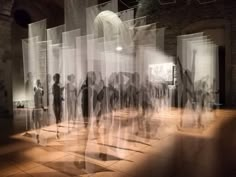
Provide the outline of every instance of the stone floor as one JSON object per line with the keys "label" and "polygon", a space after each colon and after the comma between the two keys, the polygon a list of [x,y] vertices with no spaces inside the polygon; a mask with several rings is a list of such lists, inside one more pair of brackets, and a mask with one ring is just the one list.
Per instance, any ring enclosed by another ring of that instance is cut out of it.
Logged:
{"label": "stone floor", "polygon": [[46,126],[40,130],[39,144],[36,143],[36,131],[33,130],[11,136],[12,143],[0,146],[0,176],[3,177],[9,176],[14,177],[69,177],[81,176],[98,177],[166,177],[213,177],[217,176],[234,177],[235,173],[236,158],[235,154],[236,142],[235,144],[236,130],[235,117],[233,117],[235,112],[231,110],[219,110],[213,113],[215,118],[206,123],[205,129],[188,128],[178,129],[178,124],[181,111],[177,109],[170,109],[157,112],[150,121],[150,132],[143,130],[138,133],[135,129],[135,121],[126,120],[125,117],[131,117],[132,113],[126,110],[118,113],[119,118],[115,128],[101,121],[101,126],[96,126],[95,120],[86,130],[81,121],[76,121],[75,124],[64,121],[59,127],[60,135],[59,139],[56,138],[56,125]]}

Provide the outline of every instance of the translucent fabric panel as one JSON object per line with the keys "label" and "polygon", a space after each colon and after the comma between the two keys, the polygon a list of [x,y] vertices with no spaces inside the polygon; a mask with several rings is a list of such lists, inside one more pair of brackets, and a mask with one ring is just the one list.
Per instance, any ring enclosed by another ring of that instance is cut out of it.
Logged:
{"label": "translucent fabric panel", "polygon": [[47,30],[47,42],[48,40],[47,49],[47,58],[48,76],[48,81],[49,91],[51,86],[52,88],[53,82],[53,75],[57,73],[59,73],[62,77],[63,73],[63,69],[62,50],[62,33],[63,33],[65,29],[64,25],[61,25],[56,27],[48,29]]}
{"label": "translucent fabric panel", "polygon": [[216,54],[217,52],[216,48],[218,47],[211,42],[212,41],[207,40],[205,41],[189,41],[188,48],[192,51],[192,56],[189,57],[192,58],[193,58],[194,53],[193,52],[196,52],[195,57],[195,67],[194,72],[195,70],[194,78],[194,82],[197,82],[203,79],[205,79],[209,87],[213,87],[213,83],[214,79],[216,82],[216,73],[218,72],[216,68],[217,68],[217,61],[218,59]]}
{"label": "translucent fabric panel", "polygon": [[[133,46],[128,47],[126,48],[122,45],[120,45],[120,41],[118,37],[117,40],[118,41],[111,41],[105,42],[104,46],[105,46],[105,56],[107,67],[107,68],[111,68],[108,70],[110,70],[109,74],[111,74],[112,71],[123,72],[130,72],[130,73],[134,72],[134,50]],[[106,55],[107,53],[108,55],[107,57]],[[117,67],[117,69],[114,68]],[[111,56],[113,57],[110,57]]]}
{"label": "translucent fabric panel", "polygon": [[87,44],[87,36],[76,37],[76,52],[77,68],[77,83],[79,84],[79,88],[81,86],[86,76],[87,70],[87,45],[84,44]]}
{"label": "translucent fabric panel", "polygon": [[[93,21],[96,15],[100,12],[108,9],[113,11],[116,12],[118,11],[118,0],[115,0],[109,1],[109,5],[107,7],[106,4],[97,5],[97,1],[96,0],[88,2],[86,1],[70,0],[66,0],[64,1],[65,11],[65,26],[67,31],[68,31],[80,28],[81,29],[81,33],[82,35],[91,34],[92,30],[93,30],[92,27]],[[95,13],[91,13],[85,9],[90,6],[91,6],[91,4],[95,5],[95,3],[97,7],[96,8],[92,8],[90,9],[95,9]],[[89,27],[89,31],[86,31],[86,28]],[[90,22],[85,22],[88,21]],[[86,19],[87,17],[87,21]]]}
{"label": "translucent fabric panel", "polygon": [[[55,116],[53,110],[53,95],[52,90],[54,82],[53,77],[56,73],[60,74],[61,77],[60,82],[60,86],[63,87],[62,83],[64,83],[63,72],[63,68],[62,49],[62,44],[52,44],[52,41],[48,41],[48,43],[47,50],[48,48],[47,57],[47,68],[48,68],[47,72],[48,90],[48,101],[49,113],[48,122],[49,124],[54,123],[55,123]],[[64,95],[63,96],[64,98]]]}
{"label": "translucent fabric panel", "polygon": [[[41,41],[46,41],[46,28],[47,22],[46,20],[42,20],[37,22],[29,24],[29,36],[28,45],[29,43],[28,50],[28,59],[30,59],[28,66],[31,71],[29,71],[33,73],[34,80],[40,77],[39,74],[41,71],[39,70],[44,70],[40,66],[42,58],[42,57],[45,58],[46,61],[45,54],[42,54],[42,48],[44,48],[43,43],[45,43]],[[45,51],[44,53],[46,53]]]}
{"label": "translucent fabric panel", "polygon": [[76,46],[76,37],[79,37],[81,33],[80,34],[80,29],[75,29],[75,30],[63,32],[62,35],[63,48],[64,47],[75,48]]}
{"label": "translucent fabric panel", "polygon": [[[165,79],[172,77],[170,76],[166,76],[156,75],[158,74],[153,75],[150,73],[155,72],[154,70],[162,69],[166,69],[164,67],[167,65],[174,65],[174,60],[172,56],[168,56],[168,55],[152,46],[139,46],[139,49],[137,57],[138,61],[138,65],[137,67],[141,77],[141,79],[142,83],[145,79],[145,77],[149,76],[151,80],[157,82],[159,81],[168,82],[172,80],[167,80]],[[174,73],[169,73],[172,74]]]}
{"label": "translucent fabric panel", "polygon": [[38,61],[36,63],[36,70],[33,72],[36,73],[36,80],[40,80],[40,81],[45,93],[43,97],[43,105],[46,106],[47,104],[47,94],[48,90],[47,85],[47,43],[46,41],[42,41],[37,43],[38,53]]}
{"label": "translucent fabric panel", "polygon": [[132,29],[135,27],[146,25],[147,25],[147,17],[145,16],[143,17],[136,18],[132,19],[126,20],[124,22],[125,25]]}
{"label": "translucent fabric panel", "polygon": [[103,61],[101,53],[104,51],[104,40],[105,39],[101,38],[94,39],[93,36],[89,36],[87,39],[87,46],[88,46],[87,50],[88,72],[87,74],[93,82],[89,83],[89,87],[93,89],[92,93],[89,93],[89,97],[92,98],[93,98],[88,106],[90,111],[92,115],[96,116],[98,113],[97,109],[96,109],[95,105],[97,101],[96,95],[99,91],[102,88],[97,88],[100,86],[98,86],[102,80],[103,79],[102,76],[101,72],[104,68],[103,67]]}
{"label": "translucent fabric panel", "polygon": [[68,119],[68,124],[72,121],[74,124],[77,117],[77,94],[78,90],[77,77],[77,70],[80,68],[77,68],[76,46],[76,38],[80,36],[80,30],[78,29],[76,30],[65,32],[64,31],[62,35],[63,37],[62,51],[63,61],[63,75],[62,75],[64,83],[61,84],[66,87],[65,88],[65,97],[64,112],[64,116],[63,116],[67,121]]}
{"label": "translucent fabric panel", "polygon": [[45,41],[41,41],[43,42],[37,42],[38,53],[37,56],[38,54],[37,60],[35,64],[36,65],[35,68],[34,72],[37,78],[35,79],[40,79],[45,81],[46,77],[47,69],[46,61],[47,55],[47,42]]}
{"label": "translucent fabric panel", "polygon": [[[82,111],[82,104],[84,104],[82,98],[83,92],[82,94],[82,89],[85,85],[89,87],[91,86],[91,82],[90,82],[86,84],[86,79],[90,78],[92,77],[91,73],[93,72],[93,60],[88,58],[94,56],[93,51],[94,53],[94,45],[91,43],[90,42],[91,46],[87,45],[88,41],[88,40],[92,40],[93,36],[91,35],[87,36],[81,36],[76,38],[76,70],[77,74],[76,78],[78,93],[80,93],[78,96],[78,111],[77,115],[78,115],[80,121],[85,121],[83,120]],[[91,106],[92,102],[92,97],[91,92],[92,91],[88,92],[88,98],[87,96],[88,101],[87,105],[86,105],[89,112],[89,113],[93,114],[93,110]],[[88,51],[92,53],[88,54]]]}
{"label": "translucent fabric panel", "polygon": [[23,50],[23,54],[24,72],[24,78],[25,86],[26,100],[28,100],[28,106],[32,107],[34,98],[33,99],[34,93],[33,88],[35,85],[37,77],[38,79],[39,63],[39,52],[38,37],[33,37],[22,41],[24,42],[22,44]]}
{"label": "translucent fabric panel", "polygon": [[64,0],[65,25],[66,31],[69,31],[74,30],[79,28],[82,30],[82,34],[86,33],[86,9],[87,5],[86,1],[76,0]]}
{"label": "translucent fabric panel", "polygon": [[124,22],[124,21],[133,20],[134,18],[134,9],[132,8],[133,9],[129,9],[122,11],[118,12],[117,14],[120,19]]}
{"label": "translucent fabric panel", "polygon": [[61,25],[53,28],[47,29],[47,41],[51,41],[51,44],[61,44],[62,42],[62,34],[65,30],[65,25]]}
{"label": "translucent fabric panel", "polygon": [[[35,53],[30,52],[30,47],[32,50],[32,45],[35,44],[36,44],[37,38],[32,38],[30,39],[23,39],[22,42],[23,57],[24,75],[24,81],[25,93],[24,91],[25,96],[24,100],[31,100],[29,101],[33,102],[33,93],[34,79],[35,77],[33,73],[34,73],[35,61],[36,56],[31,56]],[[31,48],[30,46],[31,43]],[[32,104],[31,106],[33,106]]]}
{"label": "translucent fabric panel", "polygon": [[27,73],[30,72],[30,68],[29,70],[30,66],[29,57],[29,51],[28,53],[29,49],[29,43],[28,39],[22,39],[22,47],[23,59],[24,75],[24,82],[25,82],[27,77]]}
{"label": "translucent fabric panel", "polygon": [[123,25],[124,25],[132,41],[130,44],[132,44],[129,46],[133,46],[134,44],[135,39],[136,27],[138,27],[140,24],[141,26],[146,24],[146,17],[140,17],[140,18],[125,20],[127,21],[123,21]]}
{"label": "translucent fabric panel", "polygon": [[165,32],[165,28],[156,28],[156,25],[154,24],[150,25],[148,25],[137,27],[133,30],[135,31],[134,37],[135,45],[139,46],[140,45],[149,45],[154,46],[159,50],[165,51],[164,50],[164,46]]}
{"label": "translucent fabric panel", "polygon": [[186,58],[187,54],[186,47],[186,41],[190,40],[199,39],[206,38],[203,35],[203,33],[194,33],[196,34],[182,35],[177,37],[177,56],[181,62],[182,66],[186,68],[187,67],[186,60],[187,62]]}
{"label": "translucent fabric panel", "polygon": [[120,0],[111,0],[112,4],[112,8],[114,12],[118,12],[118,1]]}
{"label": "translucent fabric panel", "polygon": [[[53,76],[57,73],[58,73],[62,76],[63,74],[63,68],[62,51],[62,45],[60,44],[51,44],[50,40],[48,43],[47,63],[48,69],[48,74],[49,80],[48,78],[49,84],[48,82],[49,87],[52,87],[53,83]],[[64,82],[62,81],[61,81],[62,83]],[[64,78],[60,78],[62,79]]]}
{"label": "translucent fabric panel", "polygon": [[48,61],[47,59],[48,63],[48,73],[50,76],[52,78],[54,74],[58,73],[62,75],[63,75],[63,68],[62,51],[62,44],[52,44],[49,40],[48,42]]}
{"label": "translucent fabric panel", "polygon": [[29,61],[29,70],[30,70],[34,73],[34,77],[36,77],[35,73],[33,72],[38,69],[36,69],[36,68],[39,56],[38,57],[39,52],[38,43],[39,42],[38,37],[32,37],[34,38],[29,38],[29,48],[28,53],[29,53],[28,55],[30,60]]}
{"label": "translucent fabric panel", "polygon": [[[186,87],[190,87],[189,82],[186,81],[190,80],[186,78],[189,77],[193,80],[192,75],[194,75],[187,71],[192,71],[192,64],[193,66],[192,59],[187,59],[188,53],[191,51],[187,50],[186,51],[187,45],[187,41],[200,40],[206,39],[202,32],[200,33],[198,33],[186,35],[182,35],[177,37],[177,75],[178,93],[178,105],[181,106],[187,101],[187,96],[184,90]],[[185,78],[184,72],[188,72],[187,77],[186,76]]]}
{"label": "translucent fabric panel", "polygon": [[[134,72],[134,63],[133,48],[124,48],[120,46],[119,47],[119,42],[115,41],[104,42],[105,50],[105,56],[106,78],[110,78],[111,77],[115,74],[117,75],[117,79],[116,84],[126,85],[127,81],[131,78],[129,78],[124,74],[122,73],[130,73],[130,74]],[[107,80],[110,81],[110,79]]]}
{"label": "translucent fabric panel", "polygon": [[157,29],[156,38],[156,45],[157,49],[162,50],[160,51],[164,51],[165,47],[165,29],[166,29],[164,26],[163,28],[159,28]]}
{"label": "translucent fabric panel", "polygon": [[[65,25],[62,25],[48,29],[47,30],[47,72],[48,92],[48,105],[49,109],[48,116],[48,124],[55,123],[55,115],[53,111],[53,98],[52,89],[54,82],[53,77],[56,73],[60,74],[60,86],[63,87],[64,79],[63,75],[64,67],[62,52],[62,34],[65,30]],[[63,93],[63,98],[64,96],[64,91]]]}
{"label": "translucent fabric panel", "polygon": [[153,24],[141,26],[135,28],[135,32],[134,37],[135,45],[148,45],[157,46],[157,28],[156,23]]}
{"label": "translucent fabric panel", "polygon": [[[29,31],[28,50],[28,61],[24,60],[25,64],[25,67],[28,67],[28,69],[25,69],[32,73],[34,80],[34,84],[36,84],[36,80],[41,80],[39,81],[44,82],[44,86],[45,86],[46,78],[46,61],[47,45],[45,41],[46,41],[46,25],[47,21],[46,20],[42,20],[37,22],[29,24]],[[25,63],[29,62],[28,63],[28,64]],[[27,77],[26,74],[25,77]]]}
{"label": "translucent fabric panel", "polygon": [[89,73],[89,71],[92,71],[94,70],[94,62],[95,58],[99,58],[99,50],[96,45],[97,43],[98,42],[94,39],[94,35],[91,35],[87,37],[87,54],[88,68],[87,68]]}
{"label": "translucent fabric panel", "polygon": [[186,69],[191,70],[193,65],[193,50],[190,50],[190,43],[195,42],[204,43],[210,40],[206,37],[208,36],[202,36],[200,37],[185,39],[183,41],[182,55],[183,54],[181,61],[183,63],[183,67]]}
{"label": "translucent fabric panel", "polygon": [[63,32],[63,40],[62,47],[63,64],[64,62],[63,69],[63,73],[64,81],[67,81],[67,77],[70,75],[74,75],[75,76],[75,80],[77,80],[77,70],[79,70],[79,68],[77,68],[77,61],[76,46],[77,48],[76,40],[80,35],[80,30],[78,29],[76,30],[65,32]]}
{"label": "translucent fabric panel", "polygon": [[29,24],[29,32],[28,37],[30,38],[34,37],[38,37],[38,40],[41,41],[45,41],[47,36],[46,35],[46,27],[47,23],[46,19],[44,20],[43,20],[33,23]]}
{"label": "translucent fabric panel", "polygon": [[[78,58],[79,65],[80,70],[78,71],[82,74],[80,74],[80,79],[84,80],[86,77],[86,75],[89,70],[89,68],[92,68],[91,65],[89,67],[88,55],[94,55],[93,53],[89,53],[90,50],[93,50],[93,47],[87,44],[88,40],[93,39],[93,35],[88,35],[84,36],[78,37],[76,39],[76,54]],[[80,81],[81,83],[81,80]]]}
{"label": "translucent fabric panel", "polygon": [[162,50],[164,47],[164,39],[165,29],[163,28],[158,29],[156,28],[156,24],[150,24],[152,25],[148,25],[137,27],[133,30],[135,30],[134,39],[136,58],[135,66],[135,70],[140,73],[141,81],[144,81],[146,76],[148,75],[148,71],[149,65],[157,64],[158,63],[163,62],[163,63],[167,62],[172,62],[173,59],[169,59],[169,56],[166,56]]}
{"label": "translucent fabric panel", "polygon": [[[133,57],[132,52],[127,52],[129,51],[128,47],[127,49],[120,46],[119,47],[120,43],[118,41],[114,40],[115,41],[108,41],[104,43],[105,48],[104,55],[105,64],[104,69],[106,72],[104,73],[105,75],[106,86],[109,87],[113,88],[116,94],[116,100],[113,106],[112,107],[110,118],[108,118],[112,120],[113,124],[110,125],[110,130],[117,138],[116,140],[112,140],[113,138],[111,135],[109,138],[110,143],[115,143],[119,146],[122,146],[124,142],[118,140],[128,136],[130,130],[124,129],[121,132],[121,127],[119,126],[122,120],[121,119],[126,117],[120,115],[120,111],[125,110],[126,104],[125,100],[125,96],[127,93],[127,89],[130,85],[132,83],[133,69]],[[125,115],[129,116],[130,112],[127,111]]]}
{"label": "translucent fabric panel", "polygon": [[[199,126],[197,127],[208,125],[209,121],[213,120],[214,116],[210,110],[213,105],[218,99],[216,94],[215,94],[218,87],[219,80],[218,75],[218,66],[217,47],[206,35],[205,37],[202,32],[201,34],[193,34],[189,35],[181,36],[178,42],[182,48],[179,48],[180,54],[182,58],[178,60],[180,69],[179,76],[179,93],[178,98],[180,106],[184,107],[184,111],[181,117],[181,121],[183,124],[183,126]],[[188,114],[186,110],[192,110],[193,114]]]}

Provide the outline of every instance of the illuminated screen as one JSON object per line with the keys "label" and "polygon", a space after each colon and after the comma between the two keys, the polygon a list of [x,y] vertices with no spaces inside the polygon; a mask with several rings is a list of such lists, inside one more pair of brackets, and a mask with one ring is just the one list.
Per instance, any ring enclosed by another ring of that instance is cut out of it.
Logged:
{"label": "illuminated screen", "polygon": [[149,65],[149,69],[150,77],[151,81],[156,82],[168,82],[169,84],[173,84],[174,76],[174,64],[172,63],[164,63],[162,64],[155,64]]}

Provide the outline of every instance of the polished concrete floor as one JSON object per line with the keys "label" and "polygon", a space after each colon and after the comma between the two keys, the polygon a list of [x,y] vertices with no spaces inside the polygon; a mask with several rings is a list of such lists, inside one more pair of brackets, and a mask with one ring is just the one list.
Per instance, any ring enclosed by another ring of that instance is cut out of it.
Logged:
{"label": "polished concrete floor", "polygon": [[[74,123],[62,122],[59,128],[59,140],[56,136],[56,125],[45,126],[40,130],[39,143],[37,145],[36,130],[31,130],[27,132],[17,133],[11,136],[9,143],[3,143],[0,147],[0,176],[23,177],[69,177],[80,176],[103,177],[177,177],[213,177],[217,176],[228,177],[232,177],[236,176],[236,120],[235,111],[231,110],[219,110],[208,113],[211,118],[204,123],[205,127],[199,129],[195,127],[191,128],[187,126],[183,128],[178,127],[179,120],[182,112],[178,109],[163,109],[153,115],[149,125],[150,131],[144,130],[138,132],[135,128],[137,126],[134,121],[130,120],[133,116],[132,111],[127,110],[123,110],[117,113],[117,120],[116,128],[113,128],[101,121],[100,126],[97,126],[95,122],[85,129],[82,122],[78,120]],[[14,119],[19,123],[22,118],[19,113]],[[185,115],[193,115],[190,112]],[[203,118],[208,119],[206,114]]]}

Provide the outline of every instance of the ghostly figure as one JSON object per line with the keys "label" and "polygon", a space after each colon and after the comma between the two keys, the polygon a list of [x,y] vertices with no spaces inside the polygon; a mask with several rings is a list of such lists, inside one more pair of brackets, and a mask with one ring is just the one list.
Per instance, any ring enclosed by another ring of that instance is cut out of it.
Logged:
{"label": "ghostly figure", "polygon": [[63,96],[62,98],[64,88],[61,86],[60,81],[60,74],[56,73],[58,74],[55,74],[53,78],[54,80],[53,89],[52,87],[53,99],[53,108],[56,119],[57,129],[57,138],[59,138],[59,124],[61,123],[62,115],[62,106]]}
{"label": "ghostly figure", "polygon": [[26,99],[31,101],[32,99],[33,101],[33,94],[34,96],[33,91],[33,77],[31,72],[27,73],[27,79],[25,83],[25,91],[27,99],[26,97]]}
{"label": "ghostly figure", "polygon": [[87,128],[90,120],[91,115],[92,117],[92,112],[95,106],[95,102],[93,98],[94,98],[93,88],[96,78],[96,76],[94,72],[88,72],[86,76],[86,78],[78,93],[78,97],[81,93],[81,104],[82,114],[84,121],[84,127]]}
{"label": "ghostly figure", "polygon": [[144,82],[141,87],[141,100],[142,114],[145,126],[144,128],[146,132],[146,137],[149,138],[151,137],[151,120],[153,113],[154,109],[152,97],[152,92],[153,86],[149,80],[148,76],[146,76],[146,78]]}
{"label": "ghostly figure", "polygon": [[31,111],[33,107],[34,95],[33,80],[33,76],[31,72],[28,72],[27,75],[27,79],[25,83],[25,88],[26,104],[27,110],[26,117],[27,115],[26,120],[26,131],[30,130],[30,123],[32,111]]}
{"label": "ghostly figure", "polygon": [[43,110],[44,108],[43,103],[43,99],[44,91],[42,87],[41,88],[41,84],[40,80],[37,80],[36,85],[36,87],[34,87],[34,102],[33,117],[32,115],[33,119],[34,127],[36,131],[36,135],[37,143],[39,143],[39,135],[42,121],[43,115]]}
{"label": "ghostly figure", "polygon": [[74,124],[75,123],[76,115],[77,97],[77,91],[75,83],[75,76],[72,74],[67,77],[68,81],[67,86],[66,84],[67,101],[68,117],[69,122],[71,120],[72,120]]}

